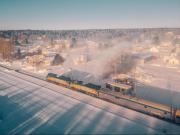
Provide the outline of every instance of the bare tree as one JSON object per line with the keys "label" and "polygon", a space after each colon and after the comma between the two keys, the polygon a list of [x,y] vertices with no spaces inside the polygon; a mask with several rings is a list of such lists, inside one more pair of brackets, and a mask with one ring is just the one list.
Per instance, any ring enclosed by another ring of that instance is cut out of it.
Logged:
{"label": "bare tree", "polygon": [[22,49],[18,48],[17,53],[17,59],[21,59],[21,50]]}
{"label": "bare tree", "polygon": [[58,65],[63,64],[63,63],[65,60],[61,55],[57,54],[56,54],[51,64],[54,65]]}
{"label": "bare tree", "polygon": [[157,35],[153,37],[152,42],[153,44],[158,45],[160,44],[160,39],[158,35]]}

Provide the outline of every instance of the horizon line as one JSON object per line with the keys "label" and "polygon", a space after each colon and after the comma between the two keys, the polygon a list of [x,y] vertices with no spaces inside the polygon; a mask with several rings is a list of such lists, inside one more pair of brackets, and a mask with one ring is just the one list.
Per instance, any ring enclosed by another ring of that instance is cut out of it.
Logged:
{"label": "horizon line", "polygon": [[31,29],[27,28],[17,29],[0,29],[0,31],[20,31],[23,30],[21,31],[25,30],[29,30],[34,31],[34,30],[45,31],[69,31],[80,30],[78,31],[85,30],[111,30],[120,29],[118,30],[123,29],[180,29],[180,26],[176,27],[139,27],[135,28],[137,27],[131,28],[84,28],[80,29],[82,28],[78,29]]}

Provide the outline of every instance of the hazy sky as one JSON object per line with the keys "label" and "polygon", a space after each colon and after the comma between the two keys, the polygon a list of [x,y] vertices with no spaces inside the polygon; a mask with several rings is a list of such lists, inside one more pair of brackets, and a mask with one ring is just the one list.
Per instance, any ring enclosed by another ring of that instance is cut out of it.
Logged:
{"label": "hazy sky", "polygon": [[0,0],[0,29],[82,29],[105,28],[126,28],[159,27],[180,27],[180,0]]}

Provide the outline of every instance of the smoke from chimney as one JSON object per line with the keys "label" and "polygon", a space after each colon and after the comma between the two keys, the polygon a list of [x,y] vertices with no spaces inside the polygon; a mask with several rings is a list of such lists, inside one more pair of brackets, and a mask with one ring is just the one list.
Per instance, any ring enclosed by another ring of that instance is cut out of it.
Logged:
{"label": "smoke from chimney", "polygon": [[111,59],[106,65],[106,69],[102,76],[102,78],[106,79],[107,78],[111,77],[111,75],[116,74],[126,74],[131,71],[136,67],[136,62],[132,55],[130,54],[124,53],[126,54],[122,54]]}

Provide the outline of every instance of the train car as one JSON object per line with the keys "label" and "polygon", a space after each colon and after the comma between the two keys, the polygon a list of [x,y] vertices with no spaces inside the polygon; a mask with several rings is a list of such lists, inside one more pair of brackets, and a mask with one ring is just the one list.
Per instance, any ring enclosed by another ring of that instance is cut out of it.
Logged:
{"label": "train car", "polygon": [[47,81],[52,82],[53,82],[56,77],[57,79],[57,75],[53,73],[48,73],[47,77],[46,78]]}
{"label": "train car", "polygon": [[98,94],[98,89],[99,87],[95,85],[91,84],[85,84],[85,85],[76,81],[77,82],[72,82],[70,85],[70,87],[76,90],[80,91],[84,93],[98,97],[99,93]]}
{"label": "train car", "polygon": [[71,83],[71,79],[67,77],[63,76],[59,76],[58,79],[59,79],[58,83],[67,87],[69,87],[70,83]]}
{"label": "train car", "polygon": [[69,87],[69,85],[71,81],[71,79],[67,77],[63,76],[58,76],[57,74],[49,73],[48,72],[47,79],[48,81],[61,85],[67,87]]}
{"label": "train car", "polygon": [[139,111],[150,115],[155,116],[162,119],[171,120],[175,122],[176,123],[180,123],[180,111],[178,108],[177,110],[173,108],[172,107],[173,111],[171,111],[171,107],[166,105],[161,104],[139,98],[127,95],[123,95],[120,93],[110,90],[106,89],[108,90],[103,90],[99,91],[99,96],[102,98],[115,103],[129,108],[134,109]]}
{"label": "train car", "polygon": [[99,85],[93,84],[91,83],[87,83],[89,84],[85,84],[85,86],[93,89],[100,90],[101,88],[101,86]]}
{"label": "train car", "polygon": [[176,109],[175,117],[175,121],[176,123],[180,123],[180,109],[178,109],[177,111]]}
{"label": "train car", "polygon": [[118,83],[130,85],[132,86],[133,84],[133,78],[128,75],[124,74],[120,74],[115,76],[111,79],[115,80],[115,82],[120,82]]}
{"label": "train car", "polygon": [[49,73],[47,76],[47,81],[49,81],[63,86],[72,88],[72,89],[81,91],[82,92],[90,95],[97,96],[98,96],[98,91],[96,90],[100,89],[100,86],[93,84],[89,83],[84,85],[82,81],[72,81],[69,77],[61,76],[63,75],[59,76],[58,75],[53,73]]}
{"label": "train car", "polygon": [[91,93],[92,91],[97,98],[99,95],[99,91],[101,88],[101,86],[99,85],[94,84],[90,83],[83,85],[86,87],[90,90],[91,90]]}
{"label": "train car", "polygon": [[180,118],[180,110],[177,110],[176,112],[176,116],[179,120]]}
{"label": "train car", "polygon": [[107,82],[106,84],[106,88],[116,92],[121,92],[123,94],[132,94],[132,86],[120,83],[114,82]]}

